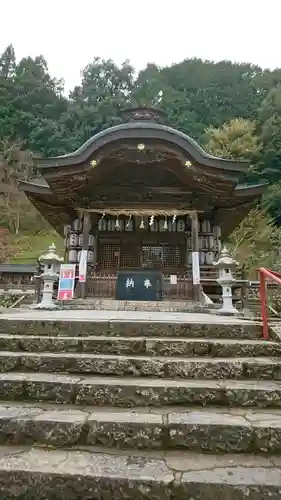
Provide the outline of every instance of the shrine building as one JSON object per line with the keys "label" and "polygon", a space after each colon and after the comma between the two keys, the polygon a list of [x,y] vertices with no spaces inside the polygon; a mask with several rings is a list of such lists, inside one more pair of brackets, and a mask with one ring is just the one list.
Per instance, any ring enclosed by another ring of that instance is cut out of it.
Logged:
{"label": "shrine building", "polygon": [[[86,277],[76,288],[76,296],[123,298],[128,293],[127,298],[149,300],[174,299],[201,300],[202,284],[209,277],[222,245],[233,230],[257,203],[265,189],[266,185],[245,185],[238,183],[248,166],[248,162],[218,158],[207,153],[189,136],[163,123],[163,115],[157,110],[145,108],[135,108],[127,113],[124,123],[107,129],[93,136],[75,152],[57,157],[35,159],[45,183],[20,182],[20,188],[43,216],[65,240],[68,262],[77,264],[77,276],[81,254],[87,262]],[[135,284],[142,281],[144,297],[137,297],[138,292]],[[125,285],[123,291],[118,288],[118,277],[123,276]]]}

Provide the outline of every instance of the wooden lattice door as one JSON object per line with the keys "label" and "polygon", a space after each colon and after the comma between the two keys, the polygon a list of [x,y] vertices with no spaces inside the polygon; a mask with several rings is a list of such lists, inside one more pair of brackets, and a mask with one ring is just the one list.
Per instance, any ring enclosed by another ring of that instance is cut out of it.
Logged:
{"label": "wooden lattice door", "polygon": [[117,242],[112,242],[100,241],[99,250],[99,266],[100,270],[116,271],[120,265],[120,244]]}

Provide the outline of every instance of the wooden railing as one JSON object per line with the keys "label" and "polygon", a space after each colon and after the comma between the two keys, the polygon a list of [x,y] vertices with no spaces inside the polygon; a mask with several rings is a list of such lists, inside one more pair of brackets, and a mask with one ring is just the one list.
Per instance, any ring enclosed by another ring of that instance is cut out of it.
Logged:
{"label": "wooden railing", "polygon": [[270,270],[263,268],[259,268],[260,290],[261,311],[261,315],[263,328],[263,336],[265,340],[269,340],[269,327],[268,308],[267,285],[268,280],[272,281],[278,285],[281,285],[281,273]]}

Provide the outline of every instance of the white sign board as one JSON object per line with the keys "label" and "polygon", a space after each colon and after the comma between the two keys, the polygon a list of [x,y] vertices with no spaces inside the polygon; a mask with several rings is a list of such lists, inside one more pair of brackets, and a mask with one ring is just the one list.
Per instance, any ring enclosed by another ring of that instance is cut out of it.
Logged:
{"label": "white sign board", "polygon": [[177,285],[177,275],[170,275],[170,284],[173,285]]}
{"label": "white sign board", "polygon": [[79,282],[84,282],[86,281],[87,267],[87,261],[88,251],[86,250],[82,250],[81,252],[79,264]]}
{"label": "white sign board", "polygon": [[195,285],[200,284],[200,273],[199,256],[199,252],[192,252],[192,268],[193,284]]}

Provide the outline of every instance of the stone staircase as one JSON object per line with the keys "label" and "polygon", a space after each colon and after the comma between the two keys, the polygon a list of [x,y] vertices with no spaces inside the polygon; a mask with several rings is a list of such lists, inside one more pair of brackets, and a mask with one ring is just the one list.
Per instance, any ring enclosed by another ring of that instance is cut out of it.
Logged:
{"label": "stone staircase", "polygon": [[261,326],[253,322],[209,317],[205,315],[192,315],[191,323],[167,322],[96,321],[72,319],[68,310],[69,320],[53,321],[49,319],[24,319],[16,316],[0,320],[0,476],[0,499],[41,500],[107,500],[111,499],[160,500],[281,500],[281,344],[277,333],[273,334],[271,343],[261,340]]}

